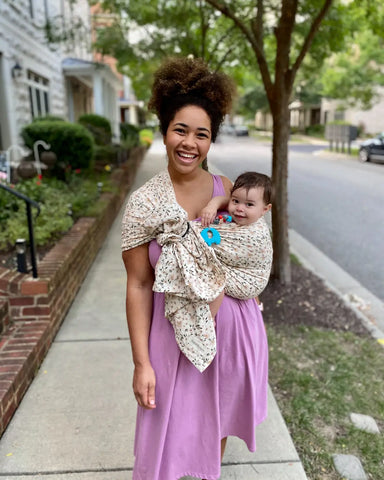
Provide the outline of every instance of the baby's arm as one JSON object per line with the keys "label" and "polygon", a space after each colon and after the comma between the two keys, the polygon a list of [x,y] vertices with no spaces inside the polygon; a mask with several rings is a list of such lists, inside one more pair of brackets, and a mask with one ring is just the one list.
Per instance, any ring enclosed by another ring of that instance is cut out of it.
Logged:
{"label": "baby's arm", "polygon": [[213,222],[216,216],[219,209],[224,209],[227,207],[229,200],[229,196],[216,196],[211,199],[208,203],[202,210],[200,215],[201,221],[202,226],[207,227]]}

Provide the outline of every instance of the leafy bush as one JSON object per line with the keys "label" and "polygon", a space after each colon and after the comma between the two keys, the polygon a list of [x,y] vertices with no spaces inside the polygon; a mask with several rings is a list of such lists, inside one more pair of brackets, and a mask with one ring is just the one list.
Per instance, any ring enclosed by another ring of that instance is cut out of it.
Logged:
{"label": "leafy bush", "polygon": [[65,119],[59,116],[51,115],[47,115],[45,116],[37,117],[32,120],[33,124],[34,122],[47,121],[65,121]]}
{"label": "leafy bush", "polygon": [[[74,221],[83,216],[95,216],[99,214],[98,201],[99,195],[96,183],[101,179],[103,183],[103,191],[112,191],[108,175],[86,178],[80,173],[71,172],[69,184],[53,178],[49,179],[44,178],[42,182],[32,179],[20,182],[15,187],[17,191],[24,194],[41,205],[41,214],[35,219],[36,209],[32,207],[32,213],[34,217],[34,228],[36,246],[46,245],[58,238],[65,232],[70,229]],[[24,202],[3,189],[0,189],[0,250],[6,250],[12,248],[17,238],[28,238],[28,228]],[[71,209],[72,216],[68,215]]]}
{"label": "leafy bush", "polygon": [[135,125],[126,123],[121,123],[120,126],[121,143],[124,148],[129,149],[134,147],[139,146],[140,142],[139,129]]}
{"label": "leafy bush", "polygon": [[153,136],[153,131],[149,129],[141,129],[139,133],[140,140],[140,144],[147,147],[151,146],[152,142],[153,144],[153,140],[154,134]]}
{"label": "leafy bush", "polygon": [[119,147],[116,145],[104,145],[102,146],[96,145],[95,150],[95,162],[98,164],[115,164],[117,163],[118,153]]}
{"label": "leafy bush", "polygon": [[65,177],[64,173],[69,167],[73,169],[87,169],[92,167],[94,152],[94,141],[92,136],[88,130],[81,125],[63,121],[38,121],[30,124],[24,127],[21,132],[21,136],[26,146],[32,150],[34,143],[38,140],[43,140],[51,145],[51,150],[57,154],[57,161],[53,168],[53,174],[59,178],[64,179]]}
{"label": "leafy bush", "polygon": [[314,125],[306,127],[305,131],[306,135],[319,137],[323,137],[325,132],[325,125],[321,124],[318,124]]}
{"label": "leafy bush", "polygon": [[87,128],[94,138],[96,145],[107,145],[111,143],[112,133],[111,125],[110,121],[106,118],[102,116],[95,114],[85,114],[79,117],[78,122],[80,124]]}

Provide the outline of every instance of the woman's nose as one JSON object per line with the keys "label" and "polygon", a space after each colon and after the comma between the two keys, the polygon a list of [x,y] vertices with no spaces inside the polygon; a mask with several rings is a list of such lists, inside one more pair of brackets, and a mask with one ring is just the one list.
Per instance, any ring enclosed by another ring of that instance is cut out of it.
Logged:
{"label": "woman's nose", "polygon": [[192,134],[188,134],[183,137],[183,141],[182,144],[188,147],[193,147],[194,144],[193,140],[193,136]]}

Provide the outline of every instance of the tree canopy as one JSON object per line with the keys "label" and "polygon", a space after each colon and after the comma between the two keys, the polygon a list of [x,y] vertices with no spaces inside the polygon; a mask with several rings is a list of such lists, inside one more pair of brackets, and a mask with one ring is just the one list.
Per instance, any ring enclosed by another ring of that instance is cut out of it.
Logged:
{"label": "tree canopy", "polygon": [[118,61],[118,69],[131,78],[136,95],[142,100],[148,100],[152,74],[164,58],[173,55],[191,55],[204,59],[213,70],[226,69],[241,86],[244,70],[255,71],[256,64],[249,46],[242,41],[241,35],[230,20],[220,14],[203,0],[192,1],[184,0],[143,0],[139,2],[114,0],[104,0],[101,4],[103,9],[111,13],[111,23],[98,31],[95,46],[101,53],[114,56]]}
{"label": "tree canopy", "polygon": [[[139,2],[124,0],[102,0],[102,7],[116,15],[116,22],[99,34],[96,45],[105,53],[113,54],[118,59],[121,70],[129,75],[137,92],[145,84],[144,80],[165,56],[193,54],[206,60],[213,69],[224,69],[243,85],[243,93],[249,102],[260,102],[262,91],[257,86],[257,78],[261,81],[273,120],[272,165],[272,179],[275,191],[272,213],[274,260],[274,275],[286,284],[290,282],[290,261],[288,235],[287,181],[288,175],[288,143],[290,128],[289,105],[298,84],[302,92],[313,94],[314,79],[324,86],[324,91],[359,95],[364,102],[373,96],[364,92],[364,73],[371,77],[371,86],[378,80],[382,63],[379,53],[380,39],[375,43],[366,31],[368,25],[374,37],[382,37],[384,10],[381,0],[198,0],[194,2],[183,0],[143,0]],[[256,81],[253,89],[249,71]],[[128,36],[136,30],[136,37]],[[323,64],[325,77],[321,77]]]}

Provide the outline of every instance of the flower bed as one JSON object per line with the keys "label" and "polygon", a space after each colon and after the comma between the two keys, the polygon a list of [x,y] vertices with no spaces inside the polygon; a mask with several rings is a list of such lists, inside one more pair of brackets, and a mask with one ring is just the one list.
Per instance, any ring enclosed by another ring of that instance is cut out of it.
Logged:
{"label": "flower bed", "polygon": [[2,435],[42,362],[61,324],[112,224],[123,203],[131,185],[139,164],[144,156],[146,149],[141,146],[133,151],[128,162],[120,169],[113,173],[118,187],[118,194],[104,193],[101,198],[105,207],[97,218],[80,218],[66,235],[49,251],[38,265],[39,278],[33,280],[31,276],[0,267],[0,428],[0,435]]}

